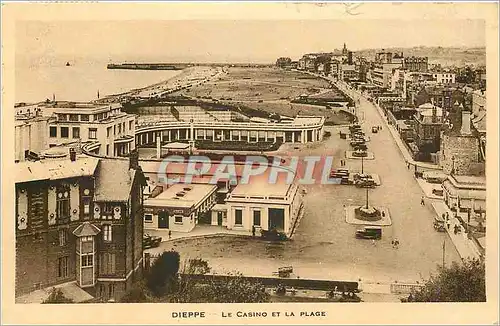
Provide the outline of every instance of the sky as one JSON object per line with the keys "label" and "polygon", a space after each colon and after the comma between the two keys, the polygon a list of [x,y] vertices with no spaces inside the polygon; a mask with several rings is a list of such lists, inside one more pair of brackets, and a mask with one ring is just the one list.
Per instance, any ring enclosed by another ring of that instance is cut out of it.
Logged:
{"label": "sky", "polygon": [[181,21],[55,21],[51,22],[33,21],[18,21],[16,28],[16,54],[17,58],[30,57],[63,57],[69,60],[80,58],[111,62],[124,61],[187,61],[210,62],[274,62],[278,56],[286,56],[296,59],[309,52],[331,51],[342,48],[344,41],[352,51],[371,48],[410,47],[416,46],[469,47],[485,46],[485,25],[483,20],[307,20],[269,21],[242,20],[234,21],[229,20],[213,21],[179,20]]}

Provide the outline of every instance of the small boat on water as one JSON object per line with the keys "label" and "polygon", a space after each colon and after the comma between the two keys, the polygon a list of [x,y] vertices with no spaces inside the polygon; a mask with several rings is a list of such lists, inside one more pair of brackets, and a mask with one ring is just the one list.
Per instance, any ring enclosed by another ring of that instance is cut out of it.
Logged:
{"label": "small boat on water", "polygon": [[72,65],[68,62],[67,61],[66,66],[70,66]]}

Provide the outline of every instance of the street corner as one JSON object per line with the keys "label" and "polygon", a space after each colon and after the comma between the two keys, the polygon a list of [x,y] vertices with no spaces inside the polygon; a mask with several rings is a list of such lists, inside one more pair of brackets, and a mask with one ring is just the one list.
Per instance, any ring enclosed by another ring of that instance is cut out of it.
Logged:
{"label": "street corner", "polygon": [[362,160],[360,159],[369,160],[374,160],[375,158],[374,154],[371,152],[366,152],[366,156],[356,156],[356,151],[348,150],[350,151],[346,151],[345,156],[349,159],[353,159]]}
{"label": "street corner", "polygon": [[380,206],[375,207],[369,206],[368,208],[373,214],[373,218],[367,217],[365,218],[361,217],[357,211],[360,207],[362,209],[366,206],[362,205],[350,205],[345,208],[345,220],[347,224],[362,225],[389,226],[392,225],[392,221],[390,213],[388,208]]}

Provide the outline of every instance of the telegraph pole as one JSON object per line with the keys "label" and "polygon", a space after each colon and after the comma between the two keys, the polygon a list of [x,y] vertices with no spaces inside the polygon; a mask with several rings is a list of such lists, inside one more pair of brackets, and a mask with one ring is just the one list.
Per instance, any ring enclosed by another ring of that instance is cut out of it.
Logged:
{"label": "telegraph pole", "polygon": [[442,250],[443,248],[442,255],[442,265],[444,269],[445,267],[445,243],[446,243],[444,239],[443,242],[443,246]]}

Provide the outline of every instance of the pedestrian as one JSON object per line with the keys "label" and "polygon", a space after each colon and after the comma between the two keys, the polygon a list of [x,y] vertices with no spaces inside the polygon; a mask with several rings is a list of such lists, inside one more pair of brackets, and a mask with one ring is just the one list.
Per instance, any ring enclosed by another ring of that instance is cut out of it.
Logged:
{"label": "pedestrian", "polygon": [[425,204],[424,200],[424,196],[422,196],[421,199],[421,205],[424,206]]}
{"label": "pedestrian", "polygon": [[252,226],[252,237],[256,237],[255,236],[256,231],[255,226]]}
{"label": "pedestrian", "polygon": [[375,239],[372,239],[372,245],[375,246],[376,246],[376,242]]}
{"label": "pedestrian", "polygon": [[385,217],[385,211],[382,211],[381,215],[383,216],[381,217]]}
{"label": "pedestrian", "polygon": [[170,229],[168,233],[169,239],[171,239],[171,233],[172,235],[171,231]]}
{"label": "pedestrian", "polygon": [[447,229],[451,228],[450,227],[450,222],[447,222]]}

